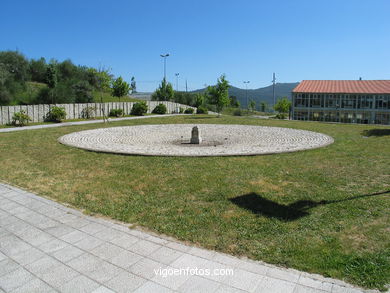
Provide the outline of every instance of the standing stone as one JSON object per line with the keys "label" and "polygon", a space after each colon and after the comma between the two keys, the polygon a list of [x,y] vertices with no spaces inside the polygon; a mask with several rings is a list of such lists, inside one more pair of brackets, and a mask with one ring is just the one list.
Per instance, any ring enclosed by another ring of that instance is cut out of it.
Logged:
{"label": "standing stone", "polygon": [[199,144],[203,141],[202,140],[200,136],[199,130],[197,126],[196,126],[192,128],[191,140],[190,143],[193,144]]}

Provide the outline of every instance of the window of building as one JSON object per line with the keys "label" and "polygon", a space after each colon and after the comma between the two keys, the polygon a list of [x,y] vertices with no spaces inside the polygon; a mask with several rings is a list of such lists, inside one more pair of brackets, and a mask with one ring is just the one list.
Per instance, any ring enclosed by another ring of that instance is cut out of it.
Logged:
{"label": "window of building", "polygon": [[311,105],[309,106],[313,107],[317,107],[315,108],[321,107],[321,96],[323,95],[318,94],[314,94],[312,97],[311,101]]}

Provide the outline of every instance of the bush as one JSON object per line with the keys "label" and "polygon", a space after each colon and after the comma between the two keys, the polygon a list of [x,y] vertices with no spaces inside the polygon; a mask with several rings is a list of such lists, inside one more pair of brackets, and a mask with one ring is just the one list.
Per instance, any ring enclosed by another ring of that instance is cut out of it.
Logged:
{"label": "bush", "polygon": [[152,113],[155,114],[166,114],[167,110],[166,106],[164,104],[160,104],[158,105],[153,109]]}
{"label": "bush", "polygon": [[109,116],[112,117],[119,117],[123,116],[123,109],[111,109],[109,113]]}
{"label": "bush", "polygon": [[286,119],[287,118],[287,114],[285,113],[278,113],[275,117],[278,119]]}
{"label": "bush", "polygon": [[193,114],[194,113],[194,109],[192,108],[189,108],[185,109],[184,113],[187,114]]}
{"label": "bush", "polygon": [[241,109],[236,109],[233,111],[233,115],[236,116],[242,116],[242,114]]}
{"label": "bush", "polygon": [[96,109],[95,107],[86,107],[82,110],[81,115],[83,119],[89,119],[93,117],[95,113]]}
{"label": "bush", "polygon": [[65,109],[61,107],[53,106],[48,113],[47,113],[45,117],[45,121],[51,122],[55,122],[59,123],[60,122],[66,118],[66,113]]}
{"label": "bush", "polygon": [[16,126],[23,126],[27,125],[30,120],[31,122],[31,119],[26,113],[24,110],[19,111],[21,112],[17,112],[13,114],[12,120],[12,124]]}
{"label": "bush", "polygon": [[148,107],[146,103],[147,102],[139,102],[134,104],[131,111],[131,115],[142,116],[147,113]]}
{"label": "bush", "polygon": [[204,105],[203,107],[202,105],[198,107],[196,113],[197,114],[208,114],[208,110]]}
{"label": "bush", "polygon": [[184,111],[184,108],[183,107],[179,107],[179,112],[181,115]]}

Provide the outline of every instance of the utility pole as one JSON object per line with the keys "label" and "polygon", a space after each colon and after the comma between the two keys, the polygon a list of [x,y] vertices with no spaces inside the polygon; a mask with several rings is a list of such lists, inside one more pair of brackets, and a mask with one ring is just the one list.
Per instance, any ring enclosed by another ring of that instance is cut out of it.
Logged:
{"label": "utility pole", "polygon": [[178,81],[179,73],[175,73],[176,79],[176,90],[178,93]]}
{"label": "utility pole", "polygon": [[245,85],[246,91],[245,89],[246,99],[247,109],[249,109],[248,95],[247,92],[248,92],[247,85],[251,82],[249,81],[245,81],[243,82]]}
{"label": "utility pole", "polygon": [[166,82],[166,59],[169,55],[170,57],[169,53],[165,53],[167,54],[160,54],[160,55],[164,60],[164,79]]}
{"label": "utility pole", "polygon": [[275,84],[276,80],[275,73],[273,73],[273,81],[272,79],[273,87],[273,107],[274,109],[276,104],[275,95]]}
{"label": "utility pole", "polygon": [[188,92],[187,82],[187,78],[186,81],[186,92]]}

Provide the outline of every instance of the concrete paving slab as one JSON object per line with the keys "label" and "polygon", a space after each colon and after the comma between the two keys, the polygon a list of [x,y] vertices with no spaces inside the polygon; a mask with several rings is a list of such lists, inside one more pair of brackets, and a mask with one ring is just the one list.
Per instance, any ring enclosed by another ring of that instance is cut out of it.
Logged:
{"label": "concrete paving slab", "polygon": [[25,284],[19,287],[12,291],[12,293],[53,293],[58,292],[53,288],[46,283],[39,279],[36,278],[31,280]]}
{"label": "concrete paving slab", "polygon": [[23,268],[19,268],[16,270],[11,272],[0,277],[0,288],[1,288],[7,292],[7,291],[11,291],[25,284],[29,281],[35,277],[29,272]]}
{"label": "concrete paving slab", "polygon": [[118,275],[113,278],[105,284],[108,288],[112,289],[114,292],[125,293],[134,291],[148,281],[145,279],[130,273],[126,271],[123,271]]}
{"label": "concrete paving slab", "polygon": [[[299,293],[303,292],[314,293],[349,293],[366,292],[362,289],[352,286],[342,281],[279,267],[264,263],[207,250],[182,243],[170,238],[134,229],[129,229],[130,224],[122,224],[115,221],[83,215],[81,212],[61,205],[50,200],[5,184],[0,184],[0,202],[11,209],[5,210],[0,205],[0,292],[90,292],[101,293],[124,292],[268,292]],[[47,215],[59,215],[51,217]]]}

